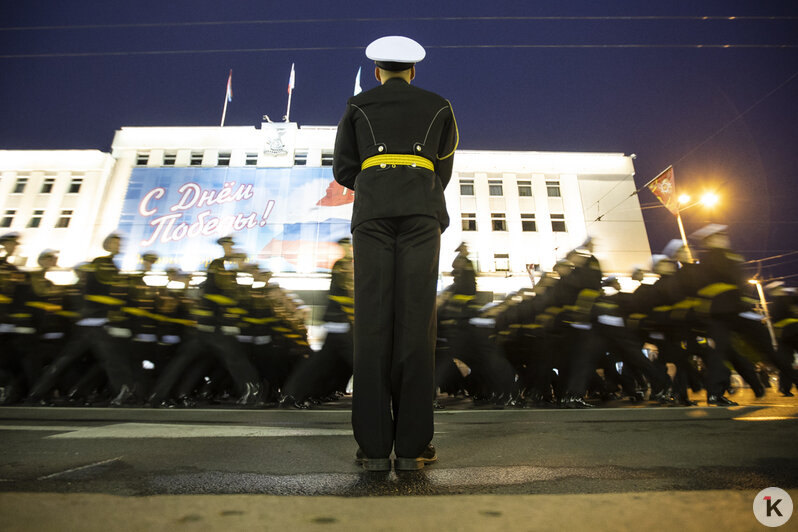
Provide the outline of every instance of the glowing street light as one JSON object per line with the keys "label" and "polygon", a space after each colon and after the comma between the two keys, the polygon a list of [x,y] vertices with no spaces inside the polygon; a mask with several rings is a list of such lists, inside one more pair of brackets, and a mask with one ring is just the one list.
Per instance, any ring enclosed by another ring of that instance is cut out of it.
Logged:
{"label": "glowing street light", "polygon": [[677,202],[678,200],[679,205],[684,205],[690,202],[691,198],[688,194],[681,194],[678,198]]}
{"label": "glowing street light", "polygon": [[700,203],[706,207],[710,208],[715,206],[719,202],[719,198],[717,194],[711,192],[707,192],[700,198]]}

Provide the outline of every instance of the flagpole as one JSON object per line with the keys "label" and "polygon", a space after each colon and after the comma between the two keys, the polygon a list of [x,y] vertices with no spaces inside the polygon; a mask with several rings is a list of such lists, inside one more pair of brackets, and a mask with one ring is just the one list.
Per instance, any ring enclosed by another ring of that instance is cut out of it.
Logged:
{"label": "flagpole", "polygon": [[294,63],[292,63],[291,72],[289,77],[288,94],[288,98],[287,109],[285,117],[285,122],[290,122],[290,110],[292,94],[294,86],[295,79],[294,68]]}
{"label": "flagpole", "polygon": [[224,125],[228,103],[231,96],[231,84],[232,70],[231,68],[226,88],[224,99],[223,113],[221,119],[220,127],[223,127]]}
{"label": "flagpole", "polygon": [[680,213],[682,211],[678,211],[676,216],[681,237],[688,256],[689,261],[692,263],[695,262],[687,240],[682,220]]}

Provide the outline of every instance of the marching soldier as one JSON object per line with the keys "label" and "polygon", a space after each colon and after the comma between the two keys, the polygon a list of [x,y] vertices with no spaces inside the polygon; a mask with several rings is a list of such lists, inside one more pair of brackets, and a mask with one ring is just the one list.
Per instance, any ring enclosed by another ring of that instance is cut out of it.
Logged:
{"label": "marching soldier", "polygon": [[129,358],[129,353],[115,346],[106,328],[119,313],[125,302],[126,286],[114,261],[115,256],[120,252],[121,238],[118,234],[114,233],[104,239],[103,248],[108,254],[95,258],[85,269],[86,278],[82,312],[73,336],[55,361],[48,366],[29,394],[29,401],[38,401],[52,389],[60,375],[71,365],[88,351],[94,356],[108,380],[113,395],[112,406],[118,406],[136,401],[141,391],[137,389]]}
{"label": "marching soldier", "polygon": [[307,399],[328,396],[344,390],[352,373],[353,355],[352,330],[354,310],[354,298],[353,265],[351,239],[347,237],[338,241],[345,255],[334,263],[332,270],[327,304],[323,318],[326,336],[321,350],[300,362],[286,384],[281,404],[301,408],[308,408]]}
{"label": "marching soldier", "polygon": [[355,274],[355,299],[353,432],[364,456],[362,463],[367,470],[388,471],[392,450],[396,453],[396,469],[418,469],[438,458],[430,443],[434,432],[433,405],[430,399],[434,392],[435,306],[441,233],[449,224],[443,191],[450,180],[458,135],[452,107],[445,98],[410,85],[415,76],[415,64],[425,58],[424,48],[410,38],[393,36],[380,38],[369,45],[365,54],[376,62],[375,76],[380,85],[351,98],[337,129],[333,169],[336,181],[355,192],[352,222]]}

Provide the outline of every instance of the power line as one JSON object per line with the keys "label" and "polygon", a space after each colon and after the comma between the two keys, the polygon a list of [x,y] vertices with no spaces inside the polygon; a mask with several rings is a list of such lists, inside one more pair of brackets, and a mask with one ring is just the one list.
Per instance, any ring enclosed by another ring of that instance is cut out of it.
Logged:
{"label": "power line", "polygon": [[[345,51],[350,50],[362,50],[363,46],[318,46],[314,47],[278,47],[256,48],[218,49],[149,50],[139,51],[66,52],[0,54],[0,59],[68,58],[149,55],[180,55],[197,54],[291,52]],[[485,44],[483,45],[424,45],[428,49],[798,49],[798,44]]]}
{"label": "power line", "polygon": [[315,24],[324,23],[374,23],[415,21],[420,22],[501,22],[530,21],[683,21],[697,21],[701,22],[720,21],[732,22],[747,21],[785,21],[798,20],[797,16],[743,16],[721,15],[666,16],[653,15],[649,16],[473,16],[451,17],[381,17],[335,18],[325,19],[319,18],[274,20],[274,19],[217,21],[200,21],[100,24],[0,27],[0,31],[32,31],[140,28],[175,27],[195,27],[245,25]]}
{"label": "power line", "polygon": [[744,264],[763,262],[772,260],[796,254],[798,254],[798,250],[789,252],[760,259],[750,260],[743,263]]}
{"label": "power line", "polygon": [[[777,86],[732,119],[697,145],[691,149],[673,164],[677,164],[686,158],[713,139],[754,108],[790,82],[798,76],[798,71],[796,71],[784,81]],[[600,221],[602,217],[606,215],[634,195],[645,188],[645,186],[639,188],[628,197],[609,210],[598,216],[594,221]]]}

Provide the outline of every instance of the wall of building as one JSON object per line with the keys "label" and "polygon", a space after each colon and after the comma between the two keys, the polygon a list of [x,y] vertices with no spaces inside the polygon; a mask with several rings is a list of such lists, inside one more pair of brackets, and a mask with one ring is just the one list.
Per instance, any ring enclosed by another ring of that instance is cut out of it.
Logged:
{"label": "wall of building", "polygon": [[[458,243],[466,240],[480,271],[480,288],[500,292],[531,284],[526,269],[532,263],[545,271],[588,236],[595,238],[595,252],[606,272],[621,273],[650,261],[650,250],[633,179],[633,157],[614,153],[523,152],[459,150],[455,156],[454,173],[446,192],[451,224],[442,237],[441,272],[449,273]],[[0,231],[16,230],[23,234],[23,252],[32,258],[47,246],[62,249],[61,265],[69,266],[99,254],[102,239],[119,225],[131,177],[139,168],[176,176],[175,187],[191,168],[263,168],[322,167],[331,166],[336,127],[299,127],[294,123],[265,123],[257,127],[124,127],[115,133],[111,154],[94,151],[0,151],[0,218],[7,211],[17,211],[8,227]],[[68,228],[54,228],[63,210],[74,211]],[[35,209],[45,211],[38,228],[26,227]],[[67,193],[72,180],[79,175],[84,180],[79,194]],[[336,219],[351,213],[351,203],[343,203],[334,209]],[[17,194],[12,192],[20,175],[29,178],[24,192]],[[47,194],[39,193],[45,177],[54,178],[53,190]],[[477,229],[463,225],[464,214],[472,214]],[[504,226],[494,229],[494,216],[503,214]],[[500,187],[502,193],[491,195],[491,185]],[[169,173],[170,166],[181,170]]]}

